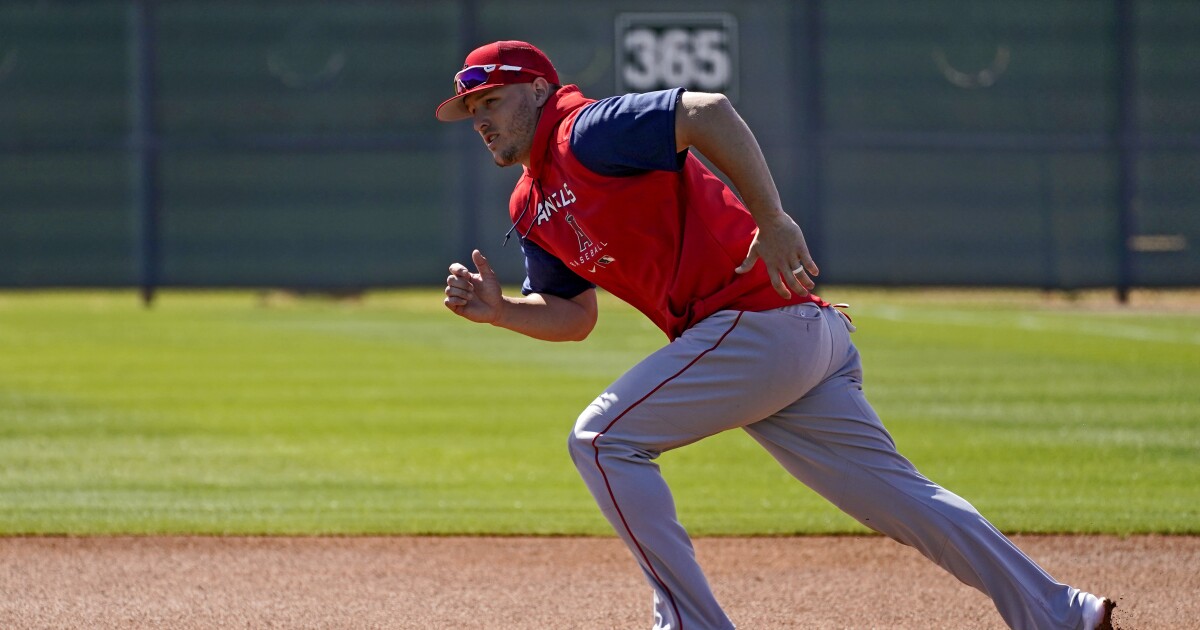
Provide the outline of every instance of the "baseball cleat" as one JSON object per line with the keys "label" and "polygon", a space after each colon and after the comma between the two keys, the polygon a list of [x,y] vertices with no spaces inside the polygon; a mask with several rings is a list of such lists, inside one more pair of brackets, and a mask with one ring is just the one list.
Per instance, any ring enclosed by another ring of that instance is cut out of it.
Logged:
{"label": "baseball cleat", "polygon": [[1085,611],[1085,619],[1091,624],[1084,626],[1096,630],[1114,630],[1112,619],[1116,603],[1111,598],[1091,596],[1095,599],[1094,607],[1089,614]]}

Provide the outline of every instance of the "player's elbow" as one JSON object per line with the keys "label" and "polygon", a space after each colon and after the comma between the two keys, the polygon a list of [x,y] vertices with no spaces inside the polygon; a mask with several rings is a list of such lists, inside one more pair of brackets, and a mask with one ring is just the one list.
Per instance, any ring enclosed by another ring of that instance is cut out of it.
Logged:
{"label": "player's elbow", "polygon": [[569,300],[572,306],[569,312],[569,320],[565,326],[561,340],[566,341],[582,341],[590,335],[598,321],[598,304],[595,289],[590,289]]}
{"label": "player's elbow", "polygon": [[560,338],[561,341],[572,341],[576,342],[585,340],[591,333],[594,329],[597,319],[595,312],[590,313],[582,309],[573,315],[570,322],[564,328],[563,333]]}
{"label": "player's elbow", "polygon": [[594,321],[593,323],[581,326],[574,330],[568,341],[573,341],[577,342],[582,341],[588,338],[594,328]]}

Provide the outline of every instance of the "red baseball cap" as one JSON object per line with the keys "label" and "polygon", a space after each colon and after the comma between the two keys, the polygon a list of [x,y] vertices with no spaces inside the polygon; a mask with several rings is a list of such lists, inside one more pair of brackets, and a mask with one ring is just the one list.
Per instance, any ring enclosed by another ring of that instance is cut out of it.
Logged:
{"label": "red baseball cap", "polygon": [[559,79],[553,64],[543,52],[531,44],[520,41],[497,41],[477,48],[466,57],[462,70],[454,77],[456,95],[445,101],[437,108],[435,115],[440,121],[448,122],[470,118],[471,114],[467,111],[464,100],[467,95],[505,85],[529,83],[541,76],[553,85],[559,85]]}

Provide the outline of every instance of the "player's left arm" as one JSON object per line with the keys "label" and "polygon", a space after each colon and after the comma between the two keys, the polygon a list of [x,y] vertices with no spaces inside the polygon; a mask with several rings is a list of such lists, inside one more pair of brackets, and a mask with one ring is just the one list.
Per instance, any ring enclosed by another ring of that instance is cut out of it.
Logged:
{"label": "player's left arm", "polygon": [[446,284],[444,305],[454,313],[475,323],[486,323],[546,341],[581,341],[589,335],[599,318],[595,288],[588,288],[569,298],[533,292],[519,297],[505,296],[498,277],[483,253],[476,249],[472,254],[472,260],[476,267],[474,274],[458,261],[450,266]]}
{"label": "player's left arm", "polygon": [[[736,270],[739,274],[748,272],[759,258],[763,261],[775,290],[786,298],[791,290],[802,295],[815,287],[811,277],[819,274],[819,270],[808,249],[802,230],[783,209],[780,196],[758,142],[747,125],[724,95],[698,92],[683,92],[675,114],[676,147],[679,152],[693,147],[706,157],[730,179],[759,228],[745,259]],[[800,273],[792,272],[802,266]]]}

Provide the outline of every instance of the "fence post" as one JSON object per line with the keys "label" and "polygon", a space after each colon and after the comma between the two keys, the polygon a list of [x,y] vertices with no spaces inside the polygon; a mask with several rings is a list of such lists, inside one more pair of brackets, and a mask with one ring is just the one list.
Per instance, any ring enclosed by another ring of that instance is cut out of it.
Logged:
{"label": "fence post", "polygon": [[[458,180],[462,186],[458,254],[455,260],[461,260],[470,267],[472,248],[483,247],[480,242],[482,200],[481,180],[482,174],[476,154],[478,150],[478,136],[469,124],[456,124],[458,162],[456,166],[459,171]],[[479,44],[476,24],[478,20],[478,2],[474,0],[462,0],[459,35],[460,45],[457,54],[463,56]],[[447,83],[457,68],[446,68]]]}
{"label": "fence post", "polygon": [[137,237],[136,241],[141,297],[144,306],[148,307],[152,305],[159,278],[159,216],[160,202],[158,172],[159,145],[154,107],[155,103],[155,31],[153,23],[153,0],[134,0],[130,8],[130,23],[133,42],[131,49],[131,63],[133,71],[131,150],[134,154],[135,167],[134,200],[136,211]]}
{"label": "fence post", "polygon": [[804,3],[803,20],[803,30],[794,30],[803,33],[804,43],[799,60],[801,80],[796,83],[798,102],[802,103],[803,123],[797,126],[803,136],[796,145],[804,148],[805,159],[803,169],[805,192],[804,199],[808,214],[803,226],[807,242],[815,260],[819,261],[828,256],[825,246],[824,219],[824,172],[825,150],[823,107],[823,61],[822,57],[823,35],[822,0],[808,0]]}
{"label": "fence post", "polygon": [[1117,298],[1123,304],[1128,302],[1130,289],[1133,282],[1132,256],[1130,244],[1135,228],[1135,215],[1138,188],[1137,169],[1140,142],[1136,103],[1137,94],[1136,39],[1135,9],[1133,0],[1115,0],[1116,78],[1116,103],[1117,115],[1115,139],[1118,172],[1117,191],[1118,226],[1117,231],[1117,261],[1118,265]]}

